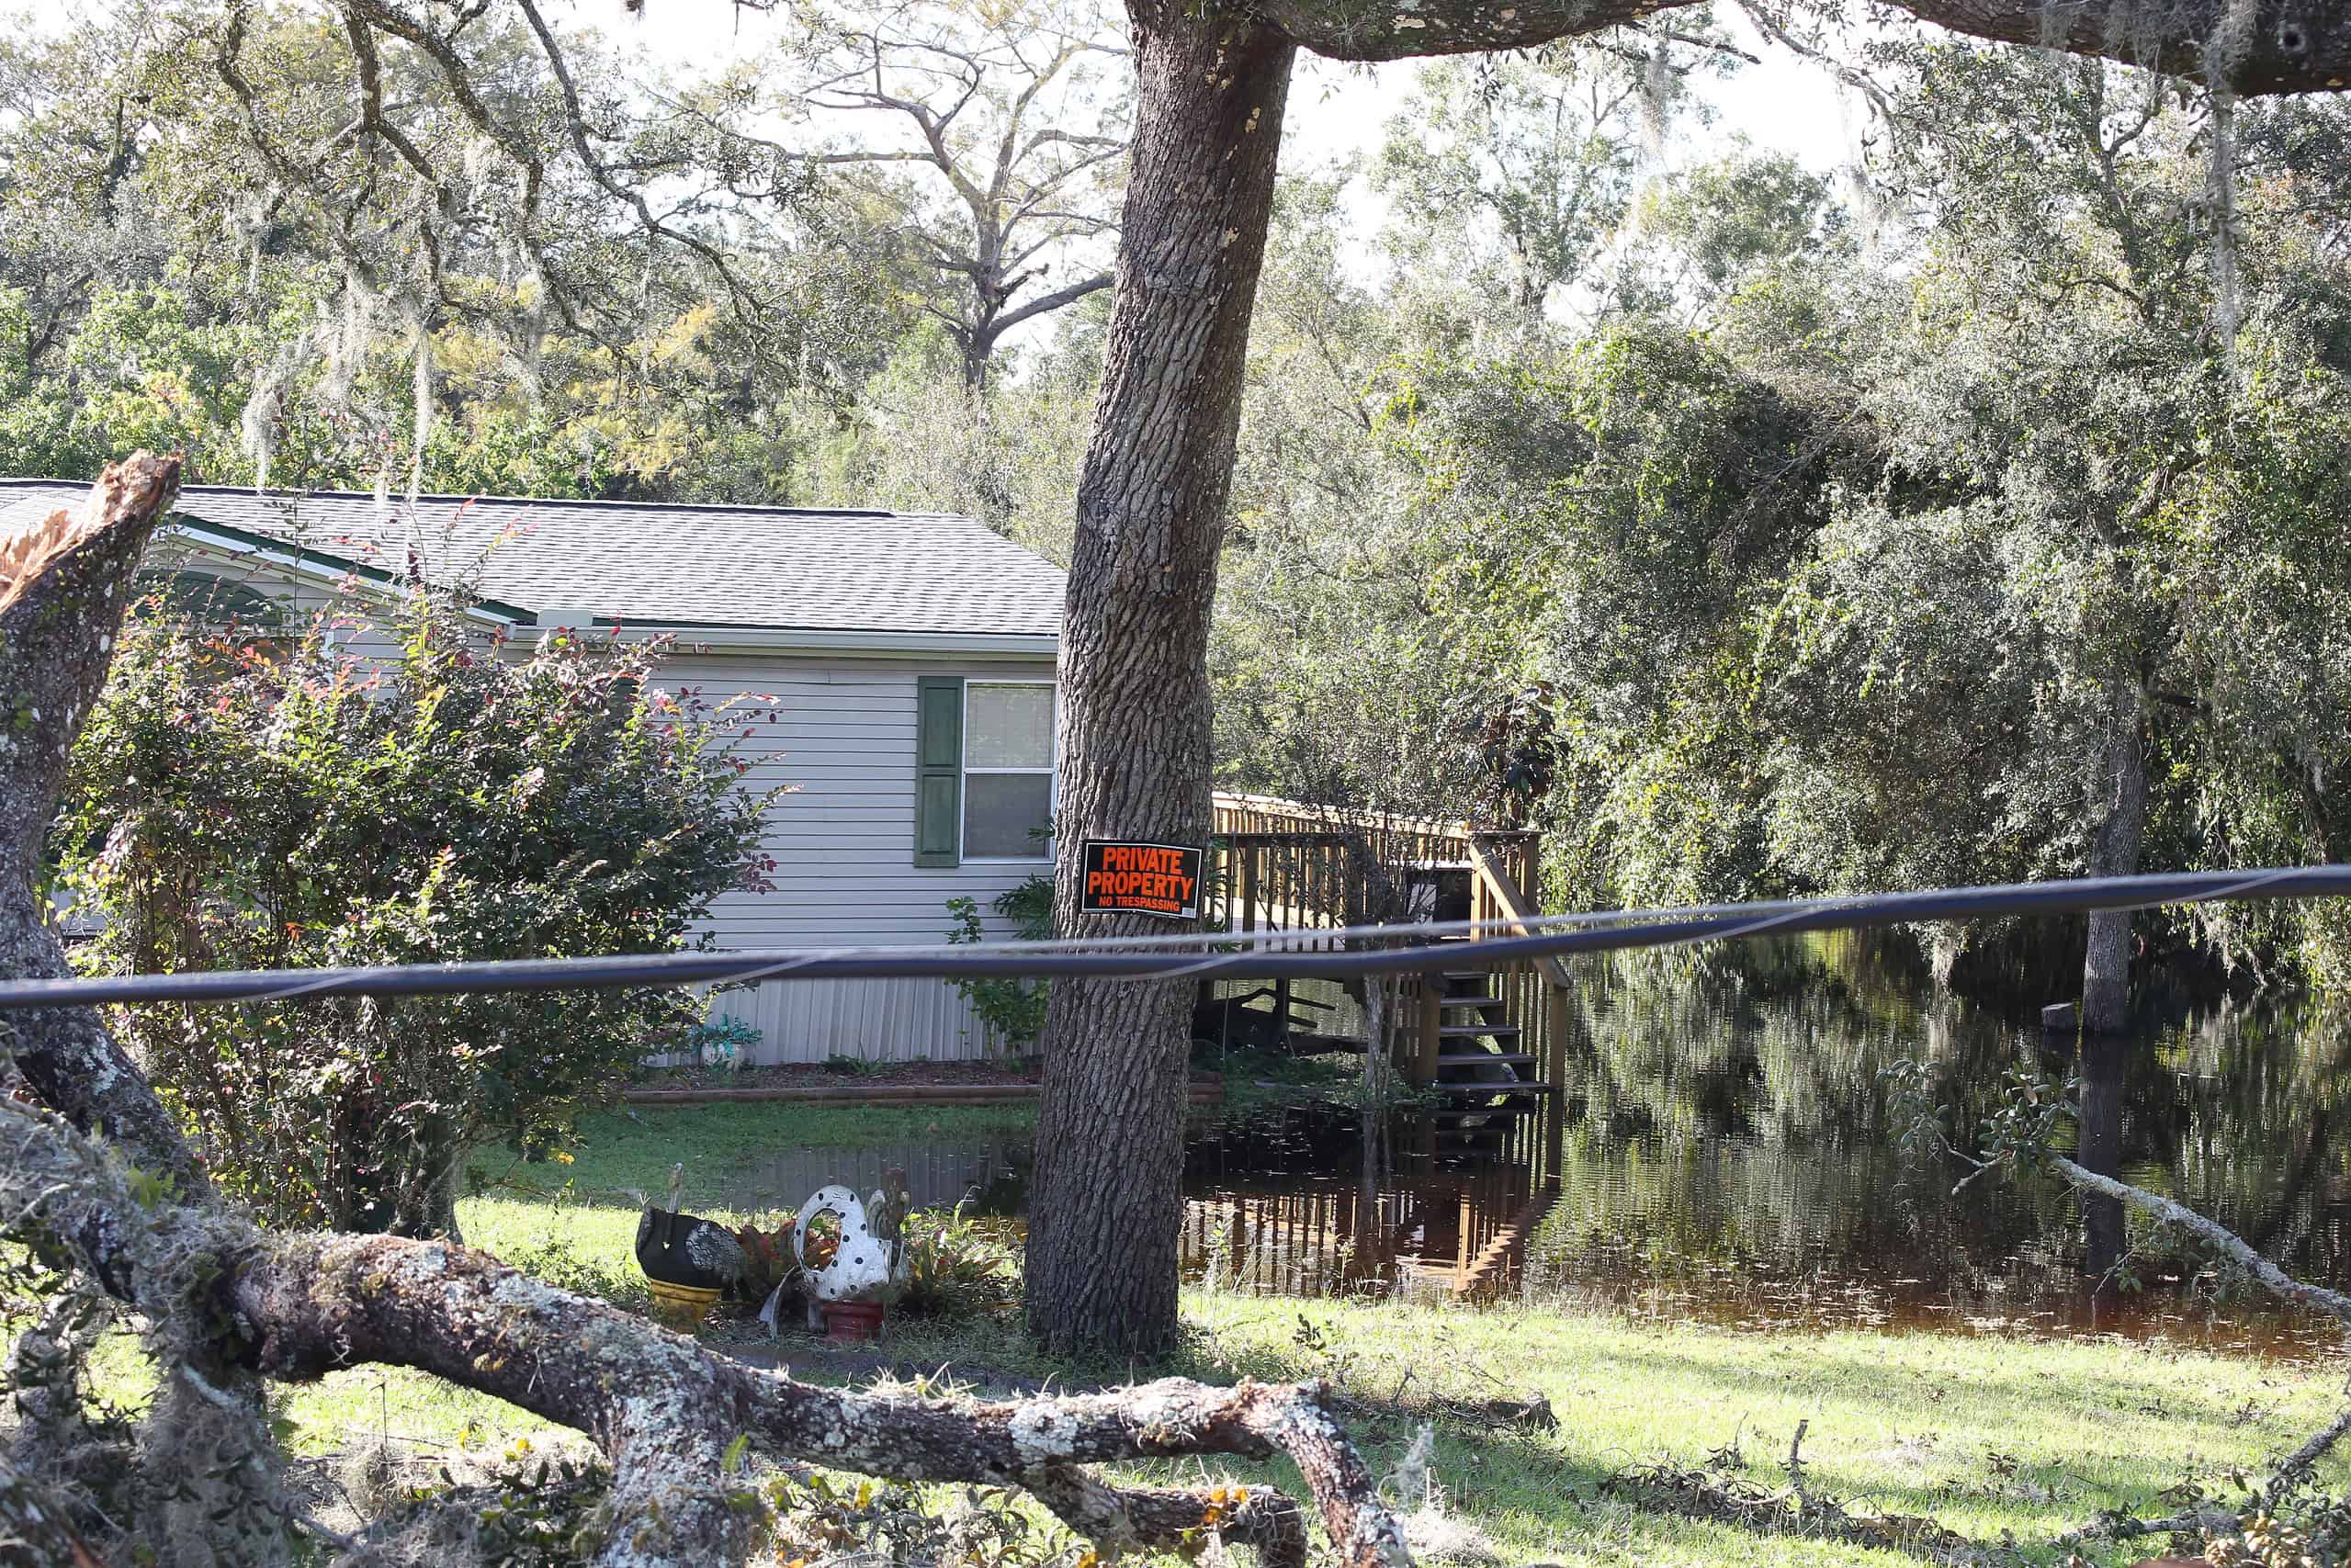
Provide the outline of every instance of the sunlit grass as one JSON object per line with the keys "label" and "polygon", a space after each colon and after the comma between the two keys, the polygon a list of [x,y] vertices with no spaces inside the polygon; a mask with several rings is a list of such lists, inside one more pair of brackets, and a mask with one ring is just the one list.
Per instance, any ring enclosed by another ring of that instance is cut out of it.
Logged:
{"label": "sunlit grass", "polygon": [[[1430,1402],[1546,1396],[1561,1422],[1557,1432],[1488,1431],[1439,1412],[1434,1474],[1450,1512],[1484,1530],[1505,1561],[1690,1565],[1868,1563],[1906,1559],[1815,1541],[1763,1540],[1732,1528],[1653,1514],[1602,1494],[1601,1482],[1633,1461],[1664,1454],[1689,1464],[1735,1440],[1755,1480],[1776,1486],[1796,1422],[1805,1420],[1810,1485],[1853,1506],[1926,1516],[1982,1542],[2043,1540],[2110,1507],[2167,1511],[2158,1494],[2186,1479],[2214,1483],[2237,1466],[2259,1470],[2326,1420],[2341,1400],[2341,1369],[2289,1367],[2139,1345],[1850,1333],[1763,1336],[1523,1310],[1288,1302],[1190,1292],[1183,1300],[1192,1338],[1182,1352],[1155,1366],[1074,1368],[1039,1355],[1012,1325],[899,1326],[885,1351],[920,1368],[970,1366],[1071,1383],[1175,1371],[1218,1381],[1325,1376],[1362,1406],[1350,1425],[1378,1473],[1392,1470]],[[288,1394],[282,1404],[304,1452],[386,1437],[426,1455],[445,1447],[504,1448],[519,1436],[545,1444],[557,1435],[528,1415],[407,1372],[361,1370]],[[1205,1472],[1297,1487],[1288,1467],[1217,1461]],[[1204,1473],[1191,1462],[1122,1467],[1129,1479],[1173,1483]],[[2116,1549],[2092,1561],[2131,1562],[2149,1552]],[[2327,1480],[2351,1483],[2351,1469],[2336,1461]],[[821,1366],[805,1360],[795,1371],[825,1382]]]}
{"label": "sunlit grass", "polygon": [[[1146,1365],[1073,1364],[1042,1356],[1013,1322],[894,1325],[881,1352],[909,1369],[965,1368],[1069,1386],[1176,1373],[1210,1380],[1326,1378],[1351,1402],[1350,1427],[1379,1474],[1392,1471],[1421,1418],[1436,1419],[1435,1477],[1449,1512],[1482,1531],[1505,1562],[1709,1567],[1884,1563],[1916,1560],[1817,1541],[1773,1539],[1646,1511],[1603,1491],[1603,1481],[1631,1463],[1663,1455],[1688,1465],[1734,1443],[1755,1481],[1780,1485],[1789,1440],[1801,1419],[1812,1488],[1851,1507],[1926,1516],[1982,1543],[2043,1541],[2110,1508],[2169,1512],[2161,1493],[2187,1480],[2214,1485],[2237,1468],[2259,1473],[2341,1407],[2341,1364],[2273,1364],[2158,1344],[1854,1332],[1758,1334],[1576,1311],[1276,1300],[1191,1290],[1182,1298],[1189,1336],[1178,1353]],[[536,1266],[603,1269],[607,1280],[631,1280],[635,1204],[612,1190],[658,1187],[677,1159],[712,1187],[752,1172],[769,1149],[817,1138],[834,1147],[1022,1130],[1027,1108],[853,1111],[782,1106],[679,1107],[598,1123],[572,1166],[529,1168],[571,1179],[568,1197],[493,1191],[459,1205],[469,1240]],[[276,1404],[297,1452],[316,1456],[386,1445],[420,1458],[572,1441],[526,1412],[401,1369],[365,1368],[280,1391]],[[1532,1395],[1547,1398],[1561,1425],[1553,1432],[1483,1429],[1443,1405]],[[1298,1487],[1288,1467],[1221,1461],[1123,1467],[1128,1478],[1170,1483],[1214,1475]],[[117,1394],[135,1397],[146,1373],[117,1353],[105,1379]],[[826,1382],[826,1363],[798,1339],[786,1345],[797,1374]],[[2153,1540],[2093,1554],[2105,1565],[2136,1562],[2164,1544]],[[2351,1486],[2351,1461],[2335,1459],[2321,1480]],[[739,1329],[712,1329],[714,1349],[743,1343]],[[2020,1561],[2056,1562],[2063,1555],[2031,1549]]]}
{"label": "sunlit grass", "polygon": [[776,1192],[772,1205],[748,1209],[715,1196],[756,1190],[764,1163],[793,1148],[850,1148],[933,1140],[956,1144],[995,1135],[1026,1136],[1034,1133],[1036,1112],[1034,1104],[854,1107],[801,1102],[755,1102],[630,1109],[586,1120],[569,1160],[523,1164],[490,1150],[474,1162],[492,1184],[458,1204],[458,1222],[468,1244],[516,1259],[552,1247],[568,1248],[581,1261],[628,1265],[642,1194],[661,1195],[673,1163],[685,1166],[688,1206],[696,1213],[735,1224],[768,1216],[804,1194]]}

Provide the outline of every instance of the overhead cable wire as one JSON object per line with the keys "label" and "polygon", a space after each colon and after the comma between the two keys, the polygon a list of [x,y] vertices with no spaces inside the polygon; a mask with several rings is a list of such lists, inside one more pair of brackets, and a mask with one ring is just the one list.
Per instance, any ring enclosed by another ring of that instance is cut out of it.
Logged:
{"label": "overhead cable wire", "polygon": [[[2329,865],[2229,873],[2166,874],[1653,910],[1602,911],[1484,920],[1229,932],[899,947],[851,946],[780,950],[745,950],[303,970],[207,972],[0,981],[0,1011],[72,1005],[168,1001],[201,1004],[279,1000],[309,996],[388,996],[743,984],[763,979],[915,978],[1341,978],[1378,973],[1507,967],[1517,963],[1598,952],[1667,947],[1769,934],[2210,903],[2351,894],[2351,865]],[[1498,938],[1479,934],[1498,925],[1522,933]]]}

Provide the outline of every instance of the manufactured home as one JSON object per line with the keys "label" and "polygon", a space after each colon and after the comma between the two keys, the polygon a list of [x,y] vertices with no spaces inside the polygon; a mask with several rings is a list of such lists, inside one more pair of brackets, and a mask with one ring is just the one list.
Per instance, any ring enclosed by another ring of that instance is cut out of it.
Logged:
{"label": "manufactured home", "polygon": [[[673,638],[662,680],[714,702],[740,693],[775,697],[781,716],[746,737],[747,787],[791,786],[770,815],[773,891],[724,895],[709,919],[716,943],[729,948],[935,944],[944,937],[951,897],[988,902],[1050,865],[1045,835],[1054,796],[1054,689],[1065,582],[1057,567],[963,516],[863,511],[424,496],[413,502],[349,492],[274,493],[191,485],[149,552],[148,576],[184,602],[230,609],[247,621],[266,610],[305,613],[351,587],[389,591],[410,571],[469,584],[484,626],[525,645],[555,627]],[[759,1062],[976,1057],[988,1043],[959,993],[939,979],[774,982],[721,996],[715,1010],[756,1027]],[[0,479],[0,531],[81,499],[85,488],[52,480]]]}

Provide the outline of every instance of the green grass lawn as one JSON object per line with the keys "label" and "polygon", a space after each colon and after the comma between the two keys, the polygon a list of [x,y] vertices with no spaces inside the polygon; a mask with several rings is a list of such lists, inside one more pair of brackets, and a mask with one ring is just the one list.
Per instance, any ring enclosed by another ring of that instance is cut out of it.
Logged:
{"label": "green grass lawn", "polygon": [[[1982,1542],[2043,1540],[2112,1506],[2165,1511],[2156,1495],[2187,1479],[2212,1483],[2236,1466],[2258,1470],[2326,1420],[2342,1398],[2340,1368],[2290,1367],[2127,1344],[1860,1334],[1757,1336],[1541,1311],[1275,1301],[1190,1292],[1183,1303],[1193,1337],[1184,1352],[1136,1376],[1174,1371],[1215,1380],[1326,1376],[1364,1406],[1350,1426],[1382,1474],[1400,1459],[1429,1401],[1545,1395],[1560,1421],[1556,1432],[1487,1431],[1441,1415],[1432,1472],[1450,1513],[1481,1530],[1505,1562],[1691,1565],[1865,1563],[1912,1561],[1898,1554],[1752,1533],[1645,1510],[1602,1494],[1600,1483],[1628,1463],[1664,1454],[1689,1465],[1735,1441],[1754,1478],[1774,1486],[1796,1422],[1805,1420],[1810,1485],[1852,1507],[1925,1516]],[[283,1407],[307,1452],[385,1435],[423,1453],[446,1444],[502,1450],[522,1436],[544,1446],[561,1436],[514,1409],[405,1373],[367,1369],[289,1393]],[[1037,1355],[1013,1329],[901,1325],[887,1348],[920,1366],[982,1365],[1040,1378],[1096,1379],[1105,1368],[1071,1368]],[[1211,1462],[1128,1467],[1130,1478],[1174,1482],[1207,1473],[1297,1487],[1286,1466]],[[2152,1540],[2092,1560],[2130,1562],[2161,1546]],[[2351,1470],[2336,1460],[2325,1480],[2351,1483]],[[2024,1561],[2056,1562],[2062,1554],[2033,1551]]]}
{"label": "green grass lawn", "polygon": [[[2114,1506],[2166,1511],[2156,1494],[2187,1479],[2212,1482],[2235,1466],[2259,1469],[2300,1442],[2342,1406],[2342,1367],[2285,1366],[2123,1343],[1858,1333],[1755,1335],[1535,1309],[1294,1302],[1190,1292],[1183,1302],[1194,1341],[1174,1369],[1212,1379],[1326,1376],[1371,1410],[1353,1427],[1383,1473],[1402,1455],[1424,1403],[1545,1395],[1560,1421],[1556,1433],[1493,1432],[1440,1416],[1434,1472],[1454,1512],[1482,1528],[1509,1561],[1711,1564],[1889,1562],[1894,1555],[1811,1541],[1761,1540],[1745,1531],[1646,1513],[1600,1494],[1600,1482],[1629,1464],[1663,1454],[1690,1466],[1735,1441],[1754,1479],[1776,1486],[1796,1423],[1809,1422],[1803,1450],[1811,1488],[1856,1508],[1924,1516],[1982,1541],[2043,1540]],[[901,1330],[901,1354],[945,1359],[958,1348],[954,1335]],[[989,1361],[1043,1375],[1055,1368],[999,1340]],[[2335,1460],[2330,1481],[2351,1483],[2351,1464]]]}
{"label": "green grass lawn", "polygon": [[[2340,1408],[2342,1365],[2279,1365],[2156,1345],[1854,1332],[1758,1335],[1565,1311],[1286,1301],[1191,1291],[1183,1300],[1191,1337],[1181,1352],[1151,1367],[1077,1366],[1043,1358],[1011,1324],[898,1324],[885,1350],[915,1366],[977,1366],[1031,1378],[1090,1382],[1176,1372],[1208,1379],[1326,1377],[1360,1405],[1351,1426],[1382,1474],[1395,1466],[1431,1402],[1544,1395],[1560,1419],[1556,1432],[1487,1431],[1440,1412],[1433,1473],[1451,1515],[1475,1527],[1505,1562],[1674,1565],[1882,1563],[1916,1559],[1820,1541],[1776,1539],[1642,1509],[1600,1490],[1607,1476],[1657,1455],[1690,1465],[1734,1443],[1756,1481],[1778,1486],[1791,1435],[1803,1420],[1811,1487],[1852,1507],[1927,1517],[1978,1541],[2035,1543],[2112,1507],[2166,1512],[2159,1493],[2187,1480],[2214,1484],[2234,1468],[2260,1471]],[[603,1283],[627,1277],[635,1204],[612,1190],[657,1187],[681,1158],[706,1190],[751,1170],[770,1139],[893,1142],[926,1133],[1018,1131],[1034,1113],[1023,1108],[849,1111],[793,1105],[662,1109],[598,1122],[571,1167],[568,1198],[497,1192],[460,1205],[469,1239],[541,1268],[604,1269]],[[282,1409],[306,1452],[384,1438],[417,1450],[566,1440],[520,1411],[408,1374],[367,1369],[286,1393]],[[1162,1482],[1215,1474],[1296,1486],[1283,1468],[1209,1462],[1133,1469]],[[2132,1562],[2162,1547],[2154,1540],[2095,1556],[2107,1564]],[[2335,1459],[2321,1479],[2351,1485],[2351,1463]],[[710,1328],[715,1345],[741,1342],[740,1328]]]}
{"label": "green grass lawn", "polygon": [[[713,1196],[758,1191],[760,1168],[778,1150],[790,1147],[846,1148],[928,1139],[966,1140],[995,1134],[1025,1137],[1034,1132],[1036,1111],[1034,1104],[854,1107],[805,1101],[638,1108],[585,1121],[570,1163],[514,1164],[495,1151],[476,1162],[485,1174],[503,1180],[458,1205],[459,1225],[468,1242],[516,1262],[553,1262],[562,1253],[582,1268],[617,1269],[633,1278],[632,1249],[640,1204],[634,1193],[661,1194],[676,1162],[687,1168],[686,1207],[696,1213],[736,1224],[774,1214]],[[778,1204],[796,1203],[804,1193],[774,1194]]]}

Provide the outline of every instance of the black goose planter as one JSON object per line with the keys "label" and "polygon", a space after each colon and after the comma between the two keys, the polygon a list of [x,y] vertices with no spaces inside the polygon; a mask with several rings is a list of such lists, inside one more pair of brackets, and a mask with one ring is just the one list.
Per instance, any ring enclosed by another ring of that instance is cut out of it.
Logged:
{"label": "black goose planter", "polygon": [[740,1241],[726,1227],[701,1216],[649,1208],[641,1215],[635,1246],[637,1263],[650,1280],[692,1289],[721,1291],[741,1280],[747,1260]]}

